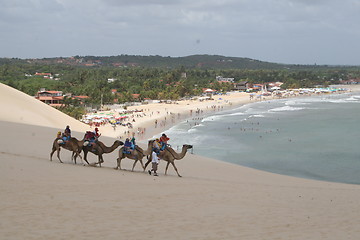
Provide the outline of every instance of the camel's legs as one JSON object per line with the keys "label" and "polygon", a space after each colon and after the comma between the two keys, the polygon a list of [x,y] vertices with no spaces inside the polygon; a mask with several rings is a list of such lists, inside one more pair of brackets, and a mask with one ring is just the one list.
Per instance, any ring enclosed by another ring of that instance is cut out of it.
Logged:
{"label": "camel's legs", "polygon": [[117,159],[117,167],[114,169],[118,169],[121,170],[121,162],[122,158],[120,157],[118,158]]}
{"label": "camel's legs", "polygon": [[176,172],[179,177],[183,177],[179,174],[174,162],[172,161],[171,163],[173,166]]}
{"label": "camel's legs", "polygon": [[75,151],[72,152],[72,156],[71,160],[74,161],[75,165],[76,163],[76,159],[78,155],[79,154]]}
{"label": "camel's legs", "polygon": [[85,150],[84,148],[84,159],[89,166],[89,163],[87,159],[87,156],[88,150]]}
{"label": "camel's legs", "polygon": [[76,160],[78,156],[81,160],[83,165],[84,165],[83,160],[79,152],[77,151],[73,151],[72,156],[74,160],[75,164],[77,164]]}
{"label": "camel's legs", "polygon": [[136,159],[134,162],[133,166],[131,171],[133,171],[136,164],[138,160]]}
{"label": "camel's legs", "polygon": [[145,169],[142,159],[139,160],[143,169],[144,172],[145,170]]}
{"label": "camel's legs", "polygon": [[60,150],[61,150],[60,146],[57,150],[57,156],[60,162],[63,163],[60,158]]}
{"label": "camel's legs", "polygon": [[168,167],[170,163],[172,164],[178,176],[181,177],[181,175],[179,174],[177,169],[173,161],[169,162],[171,161],[167,162],[166,168],[165,171],[165,175],[167,175],[167,173]]}
{"label": "camel's legs", "polygon": [[77,156],[81,159],[82,164],[85,165],[82,157],[80,154],[80,152],[77,152]]}
{"label": "camel's legs", "polygon": [[144,171],[148,165],[151,161],[151,159],[149,159],[145,164]]}
{"label": "camel's legs", "polygon": [[56,150],[56,149],[57,148],[53,147],[51,152],[50,155],[50,161],[52,161],[52,157],[54,153]]}
{"label": "camel's legs", "polygon": [[167,175],[168,165],[169,167],[170,162],[167,162],[166,168],[165,171],[165,175]]}
{"label": "camel's legs", "polygon": [[98,156],[98,161],[99,167],[101,167],[101,163],[105,162],[103,161],[102,154],[99,153]]}

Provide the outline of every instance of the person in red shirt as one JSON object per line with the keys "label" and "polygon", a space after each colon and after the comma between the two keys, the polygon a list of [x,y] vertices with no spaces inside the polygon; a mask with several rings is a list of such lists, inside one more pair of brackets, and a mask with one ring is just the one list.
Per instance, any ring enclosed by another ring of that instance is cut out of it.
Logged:
{"label": "person in red shirt", "polygon": [[165,149],[168,144],[166,143],[171,139],[169,138],[168,138],[166,134],[163,133],[161,137],[160,136],[161,149],[160,149],[161,151]]}
{"label": "person in red shirt", "polygon": [[85,140],[87,140],[89,144],[88,146],[92,146],[94,148],[96,147],[96,143],[98,140],[98,139],[101,135],[98,128],[97,129],[96,127],[94,132],[88,131],[86,132],[85,136]]}
{"label": "person in red shirt", "polygon": [[97,128],[95,128],[95,133],[94,131],[96,140],[102,135],[99,133],[99,129]]}

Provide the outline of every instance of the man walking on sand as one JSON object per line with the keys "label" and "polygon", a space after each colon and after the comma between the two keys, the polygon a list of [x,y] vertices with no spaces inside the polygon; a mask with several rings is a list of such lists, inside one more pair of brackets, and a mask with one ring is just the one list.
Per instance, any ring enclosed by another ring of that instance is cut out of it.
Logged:
{"label": "man walking on sand", "polygon": [[159,162],[159,157],[158,157],[156,152],[154,151],[152,151],[152,169],[147,172],[151,175],[152,170],[154,172],[154,176],[158,176],[157,171],[158,166]]}

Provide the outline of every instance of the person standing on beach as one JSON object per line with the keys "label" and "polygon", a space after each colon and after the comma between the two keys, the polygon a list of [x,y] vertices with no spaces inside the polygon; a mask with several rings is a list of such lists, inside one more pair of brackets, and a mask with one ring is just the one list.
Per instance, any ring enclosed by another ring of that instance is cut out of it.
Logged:
{"label": "person standing on beach", "polygon": [[154,176],[158,176],[157,172],[159,161],[159,157],[158,157],[156,152],[154,151],[152,151],[152,169],[148,171],[148,172],[150,176],[152,171],[154,172]]}
{"label": "person standing on beach", "polygon": [[155,153],[159,154],[160,152],[160,148],[161,146],[160,141],[161,140],[157,139],[153,142],[152,150],[156,152]]}

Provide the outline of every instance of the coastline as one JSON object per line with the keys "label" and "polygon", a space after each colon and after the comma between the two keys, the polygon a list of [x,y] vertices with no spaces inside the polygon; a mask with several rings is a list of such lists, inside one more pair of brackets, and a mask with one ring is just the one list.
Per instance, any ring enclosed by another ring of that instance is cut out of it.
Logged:
{"label": "coastline", "polygon": [[[135,113],[127,122],[132,123],[133,127],[131,130],[125,127],[120,127],[115,131],[110,125],[98,127],[104,136],[116,138],[124,140],[127,137],[135,136],[139,141],[144,141],[156,135],[160,136],[162,132],[167,130],[185,120],[193,118],[201,118],[219,112],[236,108],[248,104],[261,101],[270,101],[282,98],[273,98],[270,96],[262,97],[262,100],[250,99],[250,93],[240,92],[230,92],[225,95],[215,95],[213,100],[206,100],[201,102],[197,100],[189,100],[177,101],[176,104],[158,103],[143,104],[135,106],[129,106],[126,110],[135,111],[139,110],[147,116],[137,117]],[[356,92],[360,92],[360,85],[337,85],[336,87],[349,89],[349,91]],[[286,98],[309,97],[306,95],[302,95],[300,96],[290,96]],[[138,128],[141,130],[146,129],[143,134],[139,134]],[[158,122],[157,126],[155,125],[154,121]],[[110,111],[105,111],[102,113],[107,113]],[[335,93],[339,95],[343,93]]]}
{"label": "coastline", "polygon": [[[248,93],[231,92],[227,95],[222,95],[214,96],[214,100],[207,100],[201,102],[197,100],[185,100],[170,104],[164,103],[153,103],[134,106],[129,106],[126,110],[133,111],[140,111],[140,113],[134,113],[126,123],[128,122],[132,123],[133,127],[131,130],[126,127],[117,127],[116,132],[110,125],[98,127],[105,136],[123,139],[136,133],[136,138],[140,140],[146,140],[174,126],[187,119],[195,117],[201,117],[213,113],[245,104],[250,102]],[[146,129],[144,134],[138,134],[138,128],[142,129]],[[135,115],[144,115],[140,117]],[[156,120],[158,124],[154,124]],[[125,131],[129,131],[128,135]],[[103,111],[106,113],[110,111]]]}

